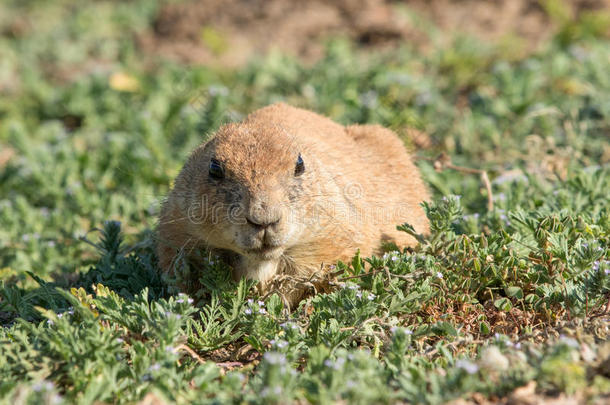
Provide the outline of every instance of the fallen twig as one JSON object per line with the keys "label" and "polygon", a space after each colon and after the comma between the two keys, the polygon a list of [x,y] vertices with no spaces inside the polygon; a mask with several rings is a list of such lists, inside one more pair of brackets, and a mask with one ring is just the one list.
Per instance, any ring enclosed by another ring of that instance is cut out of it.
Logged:
{"label": "fallen twig", "polygon": [[491,184],[487,172],[484,170],[453,165],[450,158],[446,153],[442,153],[436,158],[418,158],[433,162],[433,166],[436,171],[439,172],[443,170],[448,169],[470,174],[478,174],[480,177],[487,191],[487,207],[489,211],[492,211],[494,207],[493,200],[493,196]]}

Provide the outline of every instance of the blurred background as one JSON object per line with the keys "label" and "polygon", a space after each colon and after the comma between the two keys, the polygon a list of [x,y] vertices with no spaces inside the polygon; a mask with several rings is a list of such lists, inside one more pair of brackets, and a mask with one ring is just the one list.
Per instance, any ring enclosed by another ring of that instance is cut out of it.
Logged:
{"label": "blurred background", "polygon": [[[225,121],[238,120],[254,109],[279,100],[317,111],[343,123],[374,122],[393,128],[416,155],[425,177],[435,195],[461,194],[468,213],[484,212],[488,201],[478,175],[434,170],[433,161],[442,152],[455,164],[488,171],[500,197],[506,180],[531,175],[548,182],[566,178],[571,170],[606,165],[610,160],[610,45],[610,0],[503,0],[487,1],[461,0],[400,1],[310,0],[132,0],[128,1],[4,0],[0,4],[0,279],[25,278],[20,269],[28,269],[41,276],[70,275],[89,264],[94,250],[77,239],[109,219],[121,221],[129,238],[144,243],[155,224],[159,204],[189,152]],[[499,197],[505,209],[510,209],[511,198]]]}

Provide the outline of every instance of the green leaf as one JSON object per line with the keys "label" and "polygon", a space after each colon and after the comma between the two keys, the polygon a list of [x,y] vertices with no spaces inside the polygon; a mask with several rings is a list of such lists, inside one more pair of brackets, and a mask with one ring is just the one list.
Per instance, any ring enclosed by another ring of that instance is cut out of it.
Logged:
{"label": "green leaf", "polygon": [[512,305],[511,301],[507,298],[506,297],[502,297],[502,298],[497,299],[494,301],[494,305],[499,309],[506,312],[510,311],[512,309]]}
{"label": "green leaf", "polygon": [[517,286],[512,286],[505,289],[506,294],[510,297],[514,297],[518,299],[522,299],[523,297],[523,292],[521,288]]}

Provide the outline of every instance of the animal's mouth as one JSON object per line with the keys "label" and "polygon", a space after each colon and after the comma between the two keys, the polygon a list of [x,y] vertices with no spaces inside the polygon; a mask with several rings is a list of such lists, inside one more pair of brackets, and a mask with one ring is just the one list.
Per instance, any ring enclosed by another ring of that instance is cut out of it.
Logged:
{"label": "animal's mouth", "polygon": [[254,248],[248,249],[248,253],[254,255],[261,256],[264,258],[271,258],[276,257],[280,255],[282,251],[282,247],[278,245],[263,244],[258,248]]}

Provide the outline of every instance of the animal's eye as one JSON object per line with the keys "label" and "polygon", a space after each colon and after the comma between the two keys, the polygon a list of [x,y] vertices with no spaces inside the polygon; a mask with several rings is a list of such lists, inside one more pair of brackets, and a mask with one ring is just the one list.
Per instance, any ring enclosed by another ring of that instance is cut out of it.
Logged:
{"label": "animal's eye", "polygon": [[215,159],[211,159],[209,167],[209,176],[213,178],[218,180],[224,178],[224,170],[222,166],[219,161]]}
{"label": "animal's eye", "polygon": [[300,153],[296,162],[294,175],[297,176],[299,176],[304,173],[305,169],[304,161],[303,160]]}

